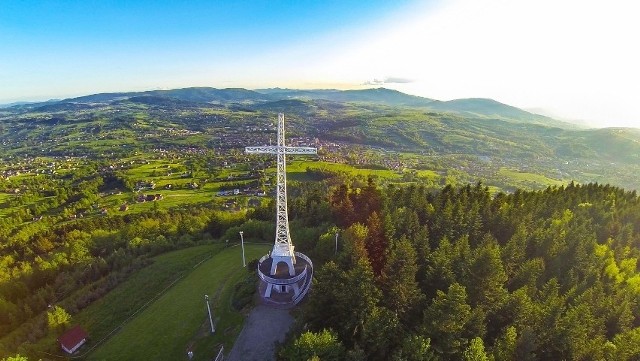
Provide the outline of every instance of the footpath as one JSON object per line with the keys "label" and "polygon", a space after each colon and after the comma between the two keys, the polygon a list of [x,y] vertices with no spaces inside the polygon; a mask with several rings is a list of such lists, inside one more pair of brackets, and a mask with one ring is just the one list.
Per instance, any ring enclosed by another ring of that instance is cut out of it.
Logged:
{"label": "footpath", "polygon": [[286,334],[289,330],[294,321],[288,310],[276,309],[263,305],[257,305],[250,313],[243,328],[226,360],[229,361],[275,361],[275,343],[283,341]]}

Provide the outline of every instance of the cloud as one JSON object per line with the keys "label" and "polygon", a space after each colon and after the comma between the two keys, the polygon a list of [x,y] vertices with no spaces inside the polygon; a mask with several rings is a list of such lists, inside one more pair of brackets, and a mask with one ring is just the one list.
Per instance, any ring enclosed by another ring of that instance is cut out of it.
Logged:
{"label": "cloud", "polygon": [[368,80],[361,84],[364,85],[380,85],[384,84],[384,80],[376,79],[372,79],[374,80]]}
{"label": "cloud", "polygon": [[396,83],[398,84],[403,83],[401,84],[407,83],[411,83],[415,81],[413,79],[397,77],[387,77],[384,82],[387,84],[391,84]]}
{"label": "cloud", "polygon": [[402,84],[411,83],[415,81],[413,80],[408,78],[396,77],[386,77],[383,79],[378,79],[374,78],[373,80],[368,80],[363,83],[363,85],[374,85],[395,84]]}

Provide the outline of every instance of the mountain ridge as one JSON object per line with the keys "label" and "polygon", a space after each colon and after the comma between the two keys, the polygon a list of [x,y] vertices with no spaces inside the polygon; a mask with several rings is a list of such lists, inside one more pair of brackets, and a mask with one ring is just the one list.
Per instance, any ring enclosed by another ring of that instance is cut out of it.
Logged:
{"label": "mountain ridge", "polygon": [[[239,104],[261,108],[270,108],[264,104],[293,99],[333,102],[335,107],[339,103],[357,103],[420,108],[425,110],[455,114],[468,118],[493,119],[571,129],[578,129],[582,126],[533,113],[489,98],[468,98],[443,101],[412,95],[388,88],[373,88],[353,90],[321,89],[303,89],[273,88],[252,90],[243,88],[190,87],[165,90],[153,90],[137,92],[125,92],[99,93],[53,101],[26,103],[3,108],[4,111],[24,112],[47,106],[41,110],[73,108],[75,104],[108,103],[125,100],[136,97],[141,102],[145,96],[156,97],[155,102],[159,101],[158,96],[187,102],[226,105],[235,105]],[[163,101],[168,104],[173,101],[169,100]]]}

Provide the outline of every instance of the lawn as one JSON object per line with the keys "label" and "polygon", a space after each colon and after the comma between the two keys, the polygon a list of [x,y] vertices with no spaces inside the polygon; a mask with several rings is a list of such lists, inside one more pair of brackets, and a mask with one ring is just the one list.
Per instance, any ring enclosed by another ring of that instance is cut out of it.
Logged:
{"label": "lawn", "polygon": [[[231,309],[230,300],[233,285],[247,275],[241,264],[241,248],[236,246],[223,250],[197,267],[129,322],[115,335],[87,356],[87,360],[176,360],[187,359],[186,354],[188,348],[192,349],[195,355],[194,360],[211,360],[220,347],[216,346],[223,343],[228,351],[240,331],[244,315]],[[209,295],[214,316],[218,320],[216,333],[211,336],[207,331],[208,321],[204,299],[205,294]],[[246,260],[262,257],[269,249],[270,245],[260,244],[246,245]],[[124,299],[133,295],[121,294]]]}

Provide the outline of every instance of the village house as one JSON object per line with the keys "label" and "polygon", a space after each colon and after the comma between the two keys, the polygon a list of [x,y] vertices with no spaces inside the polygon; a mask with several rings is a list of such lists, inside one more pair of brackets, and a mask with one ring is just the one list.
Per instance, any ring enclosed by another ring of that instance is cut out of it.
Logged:
{"label": "village house", "polygon": [[62,349],[69,354],[73,353],[78,349],[87,341],[88,335],[84,329],[83,330],[81,326],[77,325],[72,328],[59,337],[58,341]]}

